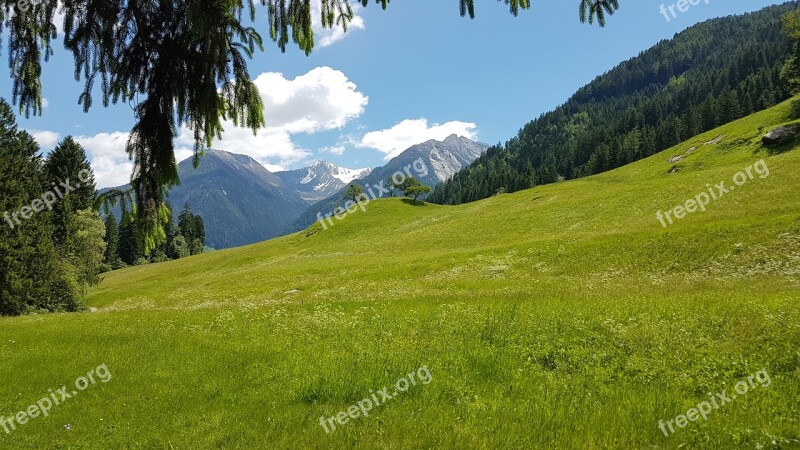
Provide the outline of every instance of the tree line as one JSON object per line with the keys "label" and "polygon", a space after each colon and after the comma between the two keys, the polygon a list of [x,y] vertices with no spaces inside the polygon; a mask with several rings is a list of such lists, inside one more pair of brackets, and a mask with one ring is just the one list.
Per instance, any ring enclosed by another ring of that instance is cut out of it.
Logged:
{"label": "tree line", "polygon": [[142,235],[135,223],[135,215],[130,211],[123,209],[119,222],[114,214],[108,213],[105,219],[105,230],[104,241],[106,245],[103,262],[102,271],[124,268],[128,266],[169,261],[206,252],[205,239],[205,227],[203,218],[198,214],[193,214],[187,203],[179,215],[176,227],[172,218],[172,209],[167,202],[169,218],[165,224],[166,239],[148,254],[145,254],[142,242]]}
{"label": "tree line", "polygon": [[469,166],[437,186],[429,201],[442,204],[459,204],[489,197],[499,192],[512,192],[540,185],[604,172],[658,153],[701,133],[776,104],[788,98],[791,92],[780,72],[793,47],[782,33],[780,17],[798,6],[793,2],[746,15],[713,20],[693,27],[625,62],[583,87],[563,105],[529,123],[512,140],[494,146]]}
{"label": "tree line", "polygon": [[51,311],[75,311],[80,309],[88,287],[97,284],[106,246],[103,238],[105,231],[102,219],[94,208],[95,196],[94,176],[83,149],[70,136],[59,143],[46,159],[40,156],[40,148],[29,133],[18,128],[11,108],[5,100],[0,100],[0,210],[4,219],[0,226],[0,316]]}
{"label": "tree line", "polygon": [[40,147],[29,133],[19,128],[11,106],[0,98],[0,219],[0,315],[15,315],[44,312],[71,312],[83,309],[84,299],[88,288],[101,282],[101,272],[128,265],[162,261],[203,253],[205,246],[205,229],[202,217],[192,214],[187,204],[179,216],[176,227],[169,215],[166,239],[148,254],[143,253],[142,234],[134,222],[134,213],[124,208],[119,226],[113,214],[108,214],[104,221],[100,214],[95,178],[84,149],[71,137],[64,138],[47,157],[42,157]]}

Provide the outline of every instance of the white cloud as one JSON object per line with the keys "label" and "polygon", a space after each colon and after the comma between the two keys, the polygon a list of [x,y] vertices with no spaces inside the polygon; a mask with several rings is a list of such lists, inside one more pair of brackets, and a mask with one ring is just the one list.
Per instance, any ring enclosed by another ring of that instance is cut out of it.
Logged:
{"label": "white cloud", "polygon": [[344,154],[347,148],[343,145],[334,145],[336,146],[331,146],[323,148],[318,151],[321,153],[328,153],[334,155],[340,156]]}
{"label": "white cloud", "polygon": [[63,1],[59,0],[57,4],[57,8],[54,17],[54,25],[56,26],[57,34],[61,37],[64,33],[64,24],[66,12],[64,6]]}
{"label": "white cloud", "polygon": [[102,133],[92,136],[76,136],[75,140],[85,148],[95,174],[96,183],[99,188],[120,186],[129,183],[133,165],[125,150],[129,134],[124,132],[114,132],[112,133]]}
{"label": "white cloud", "polygon": [[426,118],[411,120],[405,120],[388,129],[369,132],[364,135],[360,142],[356,144],[357,147],[374,149],[384,153],[387,160],[393,158],[414,145],[433,139],[441,141],[454,134],[471,139],[477,139],[477,125],[473,123],[453,121],[442,124],[435,124],[429,125]]}
{"label": "white cloud", "polygon": [[273,130],[291,133],[310,133],[341,128],[351,120],[362,115],[369,98],[357,90],[357,86],[342,72],[328,67],[318,67],[292,80],[287,80],[281,73],[263,73],[253,81],[261,93],[264,102],[267,127]]}
{"label": "white cloud", "polygon": [[[328,67],[319,67],[289,81],[281,73],[263,73],[253,80],[261,94],[265,109],[266,126],[255,134],[249,129],[235,127],[230,121],[224,124],[225,129],[220,140],[215,141],[212,146],[218,149],[250,156],[268,167],[284,167],[306,159],[312,153],[292,142],[292,134],[312,134],[341,128],[362,115],[369,100],[367,96],[357,90],[356,84],[350,81],[343,72]],[[182,129],[176,146],[181,149],[191,149],[194,143],[192,130]]]}
{"label": "white cloud", "polygon": [[[260,129],[255,136],[251,130],[234,127],[229,123],[220,140],[214,141],[211,148],[227,151],[232,153],[248,155],[267,167],[276,163],[283,165],[288,165],[303,160],[312,153],[307,150],[299,147],[293,142],[289,133],[270,129]],[[176,141],[176,155],[187,155],[183,158],[193,155],[194,138],[191,130],[184,127]]]}
{"label": "white cloud", "polygon": [[334,28],[323,28],[321,21],[321,0],[312,0],[312,26],[314,33],[316,48],[322,48],[330,46],[342,40],[354,30],[358,29],[365,30],[365,22],[363,18],[359,13],[363,7],[359,4],[355,2],[351,2],[354,16],[348,27],[348,31],[345,33],[340,26],[334,25]]}
{"label": "white cloud", "polygon": [[52,131],[30,130],[29,132],[42,149],[48,152],[54,148],[58,143],[60,139],[60,134]]}
{"label": "white cloud", "polygon": [[279,165],[268,164],[264,164],[265,168],[269,171],[273,173],[279,172],[286,171],[286,167]]}
{"label": "white cloud", "polygon": [[43,97],[42,100],[42,105],[43,109],[45,109],[49,108],[49,100],[45,97]]}

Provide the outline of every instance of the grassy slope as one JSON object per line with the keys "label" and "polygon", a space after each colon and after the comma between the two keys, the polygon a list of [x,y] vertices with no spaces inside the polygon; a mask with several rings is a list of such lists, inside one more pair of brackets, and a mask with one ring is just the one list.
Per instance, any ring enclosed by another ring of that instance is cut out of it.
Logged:
{"label": "grassy slope", "polygon": [[[89,296],[96,313],[0,319],[0,387],[0,414],[9,415],[103,362],[114,375],[110,383],[92,388],[8,436],[0,433],[0,447],[216,448],[287,447],[484,447],[637,448],[793,446],[800,437],[800,307],[800,198],[800,150],[770,155],[761,147],[759,127],[787,122],[787,103],[706,134],[662,154],[600,176],[537,188],[458,207],[412,206],[395,199],[376,202],[325,231],[307,237],[302,233],[247,247],[112,273]],[[771,176],[758,178],[666,230],[656,220],[655,211],[668,209],[703,191],[706,185],[724,180],[764,157]],[[318,423],[319,417],[333,415],[424,364],[434,378],[327,436]],[[765,366],[773,384],[755,390],[666,438],[656,426],[659,419],[669,420]],[[698,146],[673,175],[666,158]],[[727,136],[718,144],[702,145],[720,135]]]}

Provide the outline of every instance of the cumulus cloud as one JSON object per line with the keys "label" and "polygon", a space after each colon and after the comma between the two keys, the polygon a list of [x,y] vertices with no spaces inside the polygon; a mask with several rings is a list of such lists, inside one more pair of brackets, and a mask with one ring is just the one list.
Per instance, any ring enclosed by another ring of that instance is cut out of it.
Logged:
{"label": "cumulus cloud", "polygon": [[73,138],[85,148],[95,174],[96,183],[99,188],[120,186],[128,183],[134,165],[129,159],[125,149],[129,134],[125,132],[114,132],[112,133],[102,133],[92,136],[77,136]]}
{"label": "cumulus cloud", "polygon": [[253,81],[261,93],[264,102],[267,127],[272,130],[290,133],[310,133],[341,128],[352,119],[362,116],[369,98],[357,90],[357,86],[342,72],[328,67],[318,67],[292,80],[287,80],[281,73],[263,73]]}
{"label": "cumulus cloud", "polygon": [[346,34],[341,27],[336,26],[327,29],[322,27],[321,18],[321,0],[312,0],[312,26],[315,38],[315,45],[318,49],[330,46],[342,40],[354,30],[358,29],[362,30],[365,29],[365,21],[359,14],[363,7],[355,2],[351,2],[354,14],[354,16],[348,27]]}
{"label": "cumulus cloud", "polygon": [[[76,141],[83,146],[94,172],[98,187],[113,187],[128,184],[133,165],[129,160],[125,148],[129,134],[122,132],[102,133],[92,136],[72,136]],[[55,148],[61,140],[61,134],[51,131],[31,130],[30,133],[45,153],[48,153]]]}
{"label": "cumulus cloud", "polygon": [[[299,146],[291,139],[294,134],[310,134],[342,128],[363,114],[369,100],[345,74],[329,67],[319,67],[291,80],[278,73],[263,73],[253,80],[261,94],[265,109],[266,126],[254,135],[252,130],[236,127],[230,122],[225,123],[221,139],[213,143],[214,148],[250,156],[269,168],[285,167],[303,160],[313,153]],[[194,146],[192,130],[182,129],[176,147],[184,151]]]}
{"label": "cumulus cloud", "polygon": [[454,134],[471,139],[477,139],[477,127],[476,123],[453,121],[442,124],[429,124],[426,118],[405,120],[388,129],[369,132],[364,135],[360,142],[356,143],[357,147],[374,149],[384,154],[387,160],[395,157],[413,145],[433,139],[441,141]]}
{"label": "cumulus cloud", "polygon": [[55,132],[50,131],[34,130],[30,130],[29,132],[34,139],[42,149],[48,152],[54,148],[58,143],[60,139],[60,134]]}

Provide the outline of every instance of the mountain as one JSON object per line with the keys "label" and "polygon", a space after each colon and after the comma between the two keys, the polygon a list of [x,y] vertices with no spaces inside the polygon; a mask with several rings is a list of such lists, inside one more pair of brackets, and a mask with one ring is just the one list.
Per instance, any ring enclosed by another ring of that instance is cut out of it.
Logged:
{"label": "mountain", "polygon": [[464,167],[476,160],[490,146],[456,135],[451,135],[443,141],[431,140],[411,147],[383,167],[381,173],[377,174],[376,181],[384,180],[397,171],[403,171],[406,166],[419,159],[425,161],[427,175],[415,174],[413,176],[423,183],[432,187],[439,183],[448,179]]}
{"label": "mountain", "polygon": [[343,168],[325,161],[320,161],[311,166],[300,169],[274,173],[281,179],[285,186],[296,191],[301,198],[312,204],[324,199],[337,192],[354,180],[365,177],[371,173],[372,168],[356,169]]}
{"label": "mountain", "polygon": [[429,201],[444,204],[459,204],[489,197],[501,189],[512,192],[538,185],[600,173],[644,158],[725,123],[774,105],[788,97],[790,92],[780,76],[781,67],[791,52],[791,45],[781,32],[781,16],[798,6],[797,1],[769,7],[754,13],[711,20],[692,27],[624,62],[579,90],[563,105],[524,126],[518,135],[504,145],[493,147],[470,166],[436,188]]}
{"label": "mountain", "polygon": [[200,161],[199,167],[194,170],[192,158],[179,163],[180,184],[171,191],[169,200],[176,215],[187,202],[194,213],[199,213],[205,221],[207,245],[219,249],[239,246],[262,241],[277,236],[307,208],[308,204],[298,193],[284,185],[282,179],[269,171],[251,157],[210,149]]}
{"label": "mountain", "polygon": [[[433,187],[478,157],[489,146],[452,135],[443,142],[429,141],[412,147],[379,169],[347,169],[322,161],[302,169],[272,173],[251,157],[218,150],[208,150],[195,170],[192,157],[179,164],[180,185],[172,189],[168,199],[176,216],[186,203],[194,213],[203,217],[206,229],[206,244],[217,249],[236,247],[262,241],[304,228],[312,222],[303,218],[307,215],[313,219],[319,210],[327,214],[340,205],[344,190],[348,184],[359,178],[359,184],[370,186],[388,178],[392,173],[407,171],[422,182]],[[119,208],[114,212],[119,219]],[[415,160],[420,170],[415,170]]]}
{"label": "mountain", "polygon": [[[489,146],[457,135],[451,135],[443,141],[430,140],[413,146],[389,161],[386,165],[372,170],[370,174],[360,179],[357,183],[365,188],[368,194],[372,192],[371,197],[378,198],[390,195],[375,186],[385,187],[386,180],[395,173],[401,173],[412,176],[424,184],[433,187],[449,178],[483,154]],[[306,228],[321,216],[328,216],[343,203],[344,192],[346,188],[342,188],[332,195],[314,204],[305,211],[288,231],[296,231]]]}

